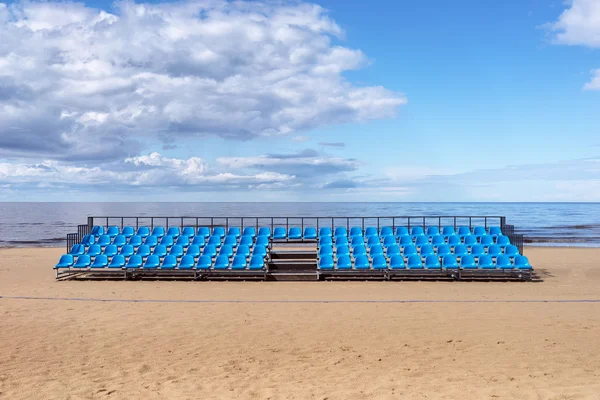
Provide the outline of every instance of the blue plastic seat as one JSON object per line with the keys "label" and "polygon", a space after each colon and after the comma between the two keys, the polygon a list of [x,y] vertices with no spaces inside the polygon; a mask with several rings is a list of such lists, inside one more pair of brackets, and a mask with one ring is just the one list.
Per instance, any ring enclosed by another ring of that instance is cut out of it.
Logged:
{"label": "blue plastic seat", "polygon": [[500,235],[496,237],[496,245],[500,246],[500,247],[504,248],[511,244],[508,236]]}
{"label": "blue plastic seat", "polygon": [[342,246],[337,246],[336,251],[336,255],[338,258],[344,256],[349,256],[350,254],[349,247],[346,245],[340,245]]}
{"label": "blue plastic seat", "polygon": [[447,238],[456,234],[455,231],[454,227],[450,226],[444,226],[442,229],[442,235],[446,238]]}
{"label": "blue plastic seat", "polygon": [[332,238],[329,236],[321,236],[319,239],[319,246],[330,245],[334,244],[333,243]]}
{"label": "blue plastic seat", "polygon": [[186,251],[186,255],[187,255],[191,256],[195,258],[199,257],[200,253],[200,247],[196,245],[189,245]]}
{"label": "blue plastic seat", "polygon": [[445,240],[444,236],[440,235],[436,235],[432,237],[432,241],[431,243],[434,248],[436,248],[440,245],[445,244]]}
{"label": "blue plastic seat", "polygon": [[149,246],[150,247],[155,247],[158,243],[158,239],[156,236],[150,235],[149,237],[148,235],[144,241],[144,244]]}
{"label": "blue plastic seat", "polygon": [[151,255],[146,258],[146,259],[143,265],[144,270],[145,269],[157,269],[160,265],[160,258],[156,255]]}
{"label": "blue plastic seat", "polygon": [[518,255],[515,257],[514,264],[515,268],[523,270],[530,270],[533,268],[532,267],[529,262],[527,257],[522,255]]}
{"label": "blue plastic seat", "polygon": [[137,247],[141,245],[142,243],[142,237],[138,235],[134,235],[130,237],[128,241],[128,244],[132,245],[133,247]]}
{"label": "blue plastic seat", "polygon": [[121,247],[126,244],[127,244],[127,240],[125,236],[123,235],[118,235],[114,238],[113,243],[113,245],[116,245],[117,247]]}
{"label": "blue plastic seat", "polygon": [[138,255],[132,255],[128,260],[126,266],[127,269],[134,269],[141,268],[143,261],[142,257]]}
{"label": "blue plastic seat", "polygon": [[181,236],[184,236],[188,238],[188,242],[189,240],[189,239],[194,237],[195,235],[195,228],[193,227],[187,226],[185,227],[184,227],[181,233]]}
{"label": "blue plastic seat", "polygon": [[115,245],[114,244],[106,246],[103,252],[104,255],[108,257],[112,257],[118,253],[118,247]]}
{"label": "blue plastic seat", "polygon": [[488,249],[488,255],[492,257],[493,258],[495,258],[502,254],[502,249],[500,246],[496,245],[490,245]]}
{"label": "blue plastic seat", "polygon": [[173,246],[174,242],[173,237],[166,235],[165,237],[164,235],[160,241],[160,245],[163,245],[167,247],[167,248]]}
{"label": "blue plastic seat", "polygon": [[189,237],[186,235],[183,235],[179,236],[175,244],[184,248],[187,248],[189,245]]}
{"label": "blue plastic seat", "polygon": [[370,226],[365,229],[365,237],[370,238],[368,237],[374,236],[378,236],[378,232],[376,227],[374,227]]}
{"label": "blue plastic seat", "polygon": [[178,258],[173,255],[167,255],[163,260],[161,265],[160,266],[161,269],[172,269],[176,268],[177,264],[178,264],[177,259]]}
{"label": "blue plastic seat", "polygon": [[428,236],[424,235],[419,235],[414,237],[416,238],[415,243],[416,247],[419,248],[425,245],[429,245],[429,240]]}
{"label": "blue plastic seat", "polygon": [[149,246],[143,245],[141,245],[137,250],[135,254],[143,258],[148,256],[149,254],[150,256],[150,250]]}
{"label": "blue plastic seat", "polygon": [[123,268],[125,264],[125,257],[122,255],[119,254],[112,257],[110,264],[109,263],[108,268]]}
{"label": "blue plastic seat", "polygon": [[458,235],[461,239],[468,235],[471,235],[471,231],[469,227],[467,226],[460,226],[459,228],[458,226],[458,231],[457,233]]}
{"label": "blue plastic seat", "polygon": [[240,239],[239,245],[242,246],[252,247],[254,243],[253,242],[253,237],[248,235],[243,235]]}
{"label": "blue plastic seat", "polygon": [[352,236],[351,243],[352,247],[361,246],[365,245],[364,244],[364,238],[361,236],[354,236],[353,238]]}
{"label": "blue plastic seat", "polygon": [[369,261],[366,255],[360,255],[357,257],[355,257],[354,269],[360,270],[369,269],[370,265]]}
{"label": "blue plastic seat", "polygon": [[475,258],[477,258],[483,255],[485,255],[485,250],[484,246],[480,244],[475,244],[471,249],[471,255]]}
{"label": "blue plastic seat", "polygon": [[179,264],[178,269],[182,270],[186,270],[193,269],[195,266],[195,260],[194,256],[186,254],[181,259]]}
{"label": "blue plastic seat", "polygon": [[494,266],[493,259],[488,255],[483,255],[478,258],[478,267],[481,269],[495,269],[495,264]]}
{"label": "blue plastic seat", "polygon": [[334,235],[335,237],[342,236],[347,236],[347,231],[345,227],[336,227],[334,231]]}
{"label": "blue plastic seat", "polygon": [[460,259],[460,267],[464,269],[475,269],[478,267],[477,266],[474,259],[472,255],[463,255]]}
{"label": "blue plastic seat", "polygon": [[387,269],[387,267],[388,267],[386,258],[385,258],[382,253],[381,255],[377,255],[372,258],[372,269],[376,270]]}
{"label": "blue plastic seat", "polygon": [[480,237],[480,244],[483,245],[486,249],[490,246],[494,244],[494,240],[492,236],[488,235],[484,235]]}
{"label": "blue plastic seat", "polygon": [[334,268],[334,264],[333,257],[330,255],[325,255],[319,259],[319,263],[318,265],[319,269],[324,270],[331,270]]}
{"label": "blue plastic seat", "polygon": [[255,246],[262,246],[267,247],[269,244],[269,237],[261,235],[259,235],[256,240]]}
{"label": "blue plastic seat", "polygon": [[152,254],[157,256],[161,258],[165,257],[167,254],[167,250],[166,246],[162,245],[158,245],[153,249]]}
{"label": "blue plastic seat", "polygon": [[157,238],[161,238],[165,236],[165,232],[164,227],[160,226],[158,226],[153,228],[151,235],[157,237]]}
{"label": "blue plastic seat", "polygon": [[[377,245],[381,244],[381,242],[379,236],[378,237],[376,232],[375,235],[369,236],[367,238],[367,246],[371,247]],[[353,239],[354,241],[354,238]]]}
{"label": "blue plastic seat", "polygon": [[212,264],[212,257],[208,255],[201,255],[198,260],[198,262],[196,266],[197,269],[203,270],[207,270],[211,268]]}
{"label": "blue plastic seat", "polygon": [[473,235],[468,235],[464,237],[464,245],[466,245],[468,249],[471,249],[472,246],[478,244],[477,238]]}
{"label": "blue plastic seat", "polygon": [[73,255],[69,254],[65,254],[60,257],[59,262],[55,265],[54,269],[60,269],[69,268],[74,265],[74,260]]}
{"label": "blue plastic seat", "polygon": [[462,244],[461,238],[457,235],[453,235],[448,237],[448,244],[452,249],[456,246]]}
{"label": "blue plastic seat", "polygon": [[337,269],[340,270],[350,270],[352,267],[352,263],[351,259],[349,255],[337,255]]}
{"label": "blue plastic seat", "polygon": [[218,227],[214,227],[213,230],[212,234],[213,236],[217,236],[221,238],[225,237],[225,228],[221,226],[216,226]]}
{"label": "blue plastic seat", "polygon": [[311,227],[307,227],[304,229],[303,238],[306,239],[311,240],[317,238],[317,232],[315,228]]}
{"label": "blue plastic seat", "polygon": [[135,232],[133,227],[131,226],[126,226],[122,229],[121,233],[125,238],[129,238],[133,236]]}
{"label": "blue plastic seat", "polygon": [[407,264],[407,268],[410,269],[423,269],[423,264],[420,256],[413,254],[408,257]]}
{"label": "blue plastic seat", "polygon": [[362,228],[360,227],[355,226],[351,228],[350,231],[349,237],[351,238],[356,237],[362,237],[363,235]]}
{"label": "blue plastic seat", "polygon": [[435,226],[429,226],[428,228],[427,226],[426,235],[430,238],[441,234],[440,233],[439,227]]}
{"label": "blue plastic seat", "polygon": [[399,226],[401,227],[397,227],[395,232],[395,236],[397,236],[397,237],[409,235],[409,231],[407,227],[403,226]]}
{"label": "blue plastic seat", "polygon": [[121,255],[124,257],[129,257],[133,255],[134,254],[134,250],[133,246],[129,245],[126,245],[122,247],[119,253]]}
{"label": "blue plastic seat", "polygon": [[167,236],[171,236],[174,240],[178,238],[180,235],[180,231],[179,227],[175,226],[171,226],[173,227],[169,227],[166,234]]}
{"label": "blue plastic seat", "polygon": [[76,268],[86,268],[90,267],[91,263],[91,258],[89,255],[85,254],[78,257],[76,263],[71,267]]}
{"label": "blue plastic seat", "polygon": [[510,259],[511,258],[506,255],[499,255],[496,259],[496,268],[501,269],[513,269],[513,266]]}
{"label": "blue plastic seat", "polygon": [[420,256],[423,258],[425,258],[429,256],[430,255],[434,255],[434,249],[432,245],[428,244],[424,245],[420,248]]}
{"label": "blue plastic seat", "polygon": [[173,245],[170,249],[169,254],[178,258],[182,257],[184,253],[183,247],[179,245]]}
{"label": "blue plastic seat", "polygon": [[256,245],[253,250],[252,253],[253,256],[260,256],[264,258],[267,256],[267,250],[265,246]]}
{"label": "blue plastic seat", "polygon": [[372,259],[375,257],[384,255],[383,249],[381,245],[378,244],[373,246],[369,248],[369,254]]}
{"label": "blue plastic seat", "polygon": [[485,227],[481,226],[475,226],[473,229],[473,235],[478,239],[487,234]]}
{"label": "blue plastic seat", "polygon": [[137,231],[136,234],[138,236],[145,238],[149,236],[150,236],[150,232],[149,227],[145,226],[140,226]]}
{"label": "blue plastic seat", "polygon": [[236,255],[236,256],[240,256],[249,257],[250,255],[250,248],[246,245],[241,245],[237,248]]}
{"label": "blue plastic seat", "polygon": [[100,236],[104,234],[104,230],[103,226],[93,226],[93,227],[90,233],[91,235],[96,237]]}
{"label": "blue plastic seat", "polygon": [[230,259],[233,255],[233,250],[231,246],[227,245],[223,245],[220,250],[219,252],[219,256],[226,256]]}
{"label": "blue plastic seat", "polygon": [[447,255],[451,254],[451,250],[449,246],[450,245],[445,244],[443,245],[438,246],[437,251],[438,258],[439,257],[443,257]]}
{"label": "blue plastic seat", "polygon": [[271,229],[268,227],[260,227],[258,232],[258,236],[265,236],[268,238],[272,237],[271,236]]}
{"label": "blue plastic seat", "polygon": [[302,238],[302,233],[299,227],[292,227],[289,229],[288,238],[288,239],[297,240]]}
{"label": "blue plastic seat", "polygon": [[102,235],[98,237],[97,245],[104,247],[110,244],[111,244],[111,238],[107,235]]}
{"label": "blue plastic seat", "polygon": [[493,237],[495,237],[501,235],[502,235],[502,231],[500,227],[498,226],[493,226],[489,228],[489,235]]}
{"label": "blue plastic seat", "polygon": [[392,269],[404,269],[405,267],[404,260],[402,256],[400,255],[395,255],[390,258],[390,263],[389,268]]}
{"label": "blue plastic seat", "polygon": [[395,236],[391,235],[387,235],[389,236],[385,236],[383,240],[383,246],[387,248],[387,247],[392,246],[397,244]]}
{"label": "blue plastic seat", "polygon": [[443,257],[442,262],[443,268],[448,269],[458,269],[458,264],[455,256],[453,255],[447,255]]}
{"label": "blue plastic seat", "polygon": [[335,238],[335,242],[336,246],[347,245],[349,245],[349,242],[347,237],[345,236],[339,236]]}
{"label": "blue plastic seat", "polygon": [[213,268],[216,270],[221,270],[228,269],[229,267],[229,257],[225,255],[218,255],[216,258],[215,263]]}
{"label": "blue plastic seat", "polygon": [[204,226],[197,228],[197,236],[199,236],[205,239],[209,237],[210,235],[210,230],[208,227]]}
{"label": "blue plastic seat", "polygon": [[209,237],[207,245],[211,245],[217,247],[217,248],[221,246],[221,237],[217,235],[213,235]]}
{"label": "blue plastic seat", "polygon": [[260,270],[264,269],[265,261],[264,262],[264,257],[259,255],[255,255],[251,257],[249,267],[248,265],[249,270]]}
{"label": "blue plastic seat", "polygon": [[199,235],[197,237],[196,235],[192,241],[192,245],[195,245],[200,247],[204,247],[206,239],[203,236]]}
{"label": "blue plastic seat", "polygon": [[354,258],[356,258],[360,256],[366,256],[366,249],[364,245],[360,245],[355,247],[352,249],[352,254]]}
{"label": "blue plastic seat", "polygon": [[390,236],[390,235],[393,236],[394,234],[393,228],[389,226],[385,226],[380,229],[380,235],[381,237]]}
{"label": "blue plastic seat", "polygon": [[227,245],[232,247],[236,247],[237,245],[237,238],[234,236],[228,236],[230,235],[226,236],[224,240],[223,245]]}
{"label": "blue plastic seat", "polygon": [[245,270],[247,266],[247,264],[246,257],[242,255],[236,255],[233,259],[231,269],[234,270]]}
{"label": "blue plastic seat", "polygon": [[519,255],[519,251],[517,247],[518,246],[511,245],[507,245],[504,251],[504,254],[508,256],[512,259]]}
{"label": "blue plastic seat", "polygon": [[433,255],[428,255],[425,260],[425,268],[428,269],[440,269],[441,265],[438,257],[437,256],[432,254]]}
{"label": "blue plastic seat", "polygon": [[331,237],[333,236],[331,228],[327,227],[323,227],[319,229],[319,238],[326,237],[326,236]]}
{"label": "blue plastic seat", "polygon": [[416,227],[411,228],[411,236],[414,237],[418,236],[426,234],[425,233],[423,227],[419,226],[414,226]]}
{"label": "blue plastic seat", "polygon": [[100,254],[101,254],[101,248],[99,245],[95,244],[90,246],[85,254],[91,257],[94,257]]}
{"label": "blue plastic seat", "polygon": [[71,249],[69,253],[71,255],[81,255],[85,253],[85,246],[81,244],[74,244],[71,248]]}
{"label": "blue plastic seat", "polygon": [[400,247],[396,244],[395,244],[388,247],[387,246],[386,253],[387,257],[390,258],[395,255],[400,255]]}
{"label": "blue plastic seat", "polygon": [[89,235],[84,235],[80,243],[81,244],[85,246],[89,246],[95,244],[95,237],[92,235],[91,235],[87,234]]}
{"label": "blue plastic seat", "polygon": [[282,240],[286,238],[287,233],[285,228],[283,227],[275,227],[274,230],[273,235],[273,239],[276,240]]}
{"label": "blue plastic seat", "polygon": [[319,248],[319,256],[320,258],[326,256],[333,256],[333,251],[332,246],[326,245],[328,246],[323,246]]}
{"label": "blue plastic seat", "polygon": [[411,245],[404,247],[403,252],[404,257],[408,258],[409,257],[412,255],[417,255],[417,249],[414,245]]}
{"label": "blue plastic seat", "polygon": [[116,226],[109,226],[105,234],[112,238],[113,237],[117,236],[119,233],[119,228]]}
{"label": "blue plastic seat", "polygon": [[236,238],[236,239],[240,237],[241,236],[241,232],[239,227],[231,227],[228,229],[227,236],[232,236]]}
{"label": "blue plastic seat", "polygon": [[252,239],[256,237],[256,231],[255,227],[247,227],[243,229],[242,237],[248,237],[252,238]]}
{"label": "blue plastic seat", "polygon": [[454,253],[455,257],[459,258],[465,255],[469,254],[468,251],[467,247],[464,245],[463,244],[455,246],[454,251]]}
{"label": "blue plastic seat", "polygon": [[399,237],[399,243],[401,248],[408,246],[413,245],[413,242],[411,236],[407,235],[404,235]]}

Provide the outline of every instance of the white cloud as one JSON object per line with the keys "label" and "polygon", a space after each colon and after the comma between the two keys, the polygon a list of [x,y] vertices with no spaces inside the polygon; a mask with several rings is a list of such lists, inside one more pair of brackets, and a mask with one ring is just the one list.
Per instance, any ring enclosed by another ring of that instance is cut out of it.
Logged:
{"label": "white cloud", "polygon": [[572,0],[569,8],[564,11],[559,17],[558,20],[550,25],[552,30],[556,32],[555,39],[556,43],[571,45],[580,45],[595,48],[600,48],[600,1],[596,0]]}
{"label": "white cloud", "polygon": [[584,90],[600,90],[600,69],[593,70],[592,73],[593,74],[592,78],[589,82],[584,85]]}
{"label": "white cloud", "polygon": [[211,135],[239,139],[270,135],[284,135],[325,125],[393,116],[405,98],[382,87],[355,87],[342,76],[342,72],[367,65],[366,56],[360,51],[331,44],[331,37],[343,37],[342,29],[319,6],[308,4],[285,5],[278,2],[232,2],[217,0],[198,0],[186,2],[144,4],[116,2],[114,14],[69,2],[21,2],[0,6],[0,155],[75,160],[120,159],[139,155],[148,140],[162,140],[169,143],[184,141],[191,135]]}

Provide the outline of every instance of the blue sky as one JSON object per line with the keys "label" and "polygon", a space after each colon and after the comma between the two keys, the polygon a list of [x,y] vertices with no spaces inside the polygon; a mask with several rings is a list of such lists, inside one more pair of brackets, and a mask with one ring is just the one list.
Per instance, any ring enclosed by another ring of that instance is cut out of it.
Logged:
{"label": "blue sky", "polygon": [[0,5],[0,151],[0,200],[122,200],[225,201],[600,201],[600,4],[597,0],[549,1],[372,1],[368,3],[327,0],[315,2],[236,2],[210,0],[186,2],[12,2]]}

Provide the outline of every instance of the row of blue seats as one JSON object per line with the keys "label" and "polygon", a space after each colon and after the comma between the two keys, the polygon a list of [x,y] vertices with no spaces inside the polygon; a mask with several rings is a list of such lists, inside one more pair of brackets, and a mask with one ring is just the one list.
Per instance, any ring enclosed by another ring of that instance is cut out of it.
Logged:
{"label": "row of blue seats", "polygon": [[[430,244],[437,246],[445,244],[452,246],[463,244],[470,246],[480,244],[486,247],[492,245],[496,244],[504,247],[511,244],[508,236],[501,235],[494,237],[490,235],[485,235],[478,238],[473,235],[467,235],[462,238],[458,235],[454,235],[447,237],[440,235],[430,237],[426,235],[416,235],[418,236],[403,235],[398,237],[391,235],[382,237],[376,235],[365,238],[361,236],[356,236],[348,240],[346,236],[335,237],[335,244],[338,245],[350,244],[354,246],[366,244],[370,246],[378,244],[382,244],[386,247],[396,244],[403,246],[414,245],[420,246]],[[318,243],[319,246],[326,245],[332,245],[334,242],[331,237],[320,237]]]}
{"label": "row of blue seats", "polygon": [[500,255],[494,260],[490,255],[483,255],[476,260],[472,255],[463,255],[459,260],[453,255],[446,255],[441,260],[435,255],[431,255],[427,256],[424,263],[421,257],[417,255],[412,255],[407,258],[406,263],[404,257],[397,255],[392,256],[389,260],[381,255],[377,255],[370,260],[366,255],[360,255],[353,260],[347,255],[340,256],[335,259],[329,254],[320,258],[318,264],[319,270],[366,270],[370,269],[375,270],[383,270],[388,269],[392,270],[403,269],[459,269],[495,269],[508,270],[512,269],[527,270],[532,269],[526,256],[518,255],[512,261],[508,255]]}
{"label": "row of blue seats", "polygon": [[[448,245],[442,245],[435,247],[429,244],[419,247],[413,245],[409,245],[402,248],[397,245],[390,246],[385,249],[380,245],[376,245],[369,247],[362,245],[351,248],[345,245],[335,247],[335,254],[342,255],[351,255],[356,256],[369,254],[372,257],[378,255],[385,255],[389,258],[393,256],[402,254],[406,257],[417,254],[424,258],[434,254],[440,257],[451,254],[453,254],[457,257],[461,257],[465,255],[470,255],[476,258],[484,255],[488,255],[494,258],[503,254],[513,258],[520,254],[517,247],[513,245],[509,245],[504,248],[498,245],[493,245],[486,249],[483,245],[475,245],[470,248],[464,245],[459,245],[452,247]],[[334,254],[334,246],[326,245],[319,248],[319,257],[326,256]]]}
{"label": "row of blue seats", "polygon": [[158,245],[153,248],[147,245],[141,245],[136,249],[130,245],[125,245],[119,249],[116,245],[108,245],[103,249],[98,245],[90,245],[87,249],[81,245],[74,245],[68,255],[74,256],[87,255],[91,257],[95,257],[102,254],[108,257],[112,257],[118,254],[127,257],[134,255],[138,255],[144,258],[150,255],[156,255],[160,257],[171,255],[178,257],[185,255],[189,255],[196,257],[203,255],[213,258],[219,255],[226,255],[230,257],[234,255],[243,255],[247,257],[251,255],[261,255],[263,258],[267,256],[267,247],[258,245],[251,250],[249,246],[242,245],[238,246],[235,252],[233,246],[223,245],[218,251],[216,246],[207,245],[200,252],[200,246],[194,245],[190,245],[185,250],[183,246],[173,245],[169,249],[163,245]]}
{"label": "row of blue seats", "polygon": [[81,255],[75,259],[71,254],[66,254],[61,257],[54,269],[90,269],[94,270],[105,269],[124,269],[128,270],[141,269],[182,270],[225,270],[229,269],[234,270],[261,270],[265,269],[265,261],[264,257],[257,255],[252,256],[248,262],[247,257],[240,255],[233,256],[233,259],[225,255],[219,255],[214,259],[207,255],[201,255],[197,259],[191,255],[184,255],[180,259],[174,255],[167,255],[163,258],[153,254],[149,255],[145,258],[140,255],[133,255],[128,258],[120,254],[115,255],[111,258],[104,254],[97,255],[92,262],[92,258],[88,254]]}
{"label": "row of blue seats", "polygon": [[[261,236],[271,237],[276,240],[281,239],[316,239],[322,237],[335,237],[344,236],[348,237],[363,236],[368,237],[378,235],[383,236],[400,236],[407,235],[416,236],[425,235],[431,237],[438,235],[447,237],[455,235],[462,237],[472,235],[478,238],[485,235],[495,236],[502,235],[501,228],[496,226],[488,228],[481,226],[476,226],[472,229],[467,226],[460,226],[457,230],[452,226],[444,226],[441,230],[436,226],[430,226],[426,228],[419,226],[410,228],[402,226],[394,229],[388,225],[379,229],[375,227],[368,227],[364,230],[360,227],[351,227],[349,236],[346,227],[337,227],[333,230],[328,227],[323,227],[318,230],[313,227],[307,227],[303,230],[299,227],[292,227],[288,230],[284,227],[274,227],[272,234],[270,227],[260,227],[257,232],[254,227],[247,227],[242,230],[238,227],[231,227],[227,230],[223,227],[214,227],[211,234],[223,237],[227,235],[239,237],[243,235],[252,237]],[[150,228],[146,226],[139,227],[136,232],[132,226],[126,226],[121,230],[116,226],[109,226],[106,230],[101,226],[94,226],[90,235],[97,237],[105,234],[111,237],[122,235],[128,238],[135,235],[143,237],[152,235],[157,237],[170,236],[174,238],[181,236],[186,236],[190,238],[197,236],[209,237],[212,231],[207,227],[199,227],[196,231],[195,227],[185,227],[181,230],[176,225],[166,229],[160,226]]]}
{"label": "row of blue seats", "polygon": [[185,247],[189,245],[197,245],[202,247],[206,244],[216,245],[214,246],[229,245],[234,246],[241,245],[254,246],[255,244],[269,246],[269,238],[265,236],[259,236],[255,238],[248,236],[242,236],[238,238],[228,235],[223,238],[217,235],[211,236],[207,239],[201,236],[196,236],[191,239],[186,236],[180,236],[176,238],[168,235],[161,237],[151,235],[144,238],[138,235],[134,235],[128,238],[123,235],[118,235],[111,238],[109,235],[103,235],[96,237],[92,235],[87,235],[82,238],[80,245],[89,246],[95,244],[105,247],[112,244],[121,247],[128,244],[137,247],[143,244],[153,247],[159,244],[169,247],[173,245],[179,245]]}

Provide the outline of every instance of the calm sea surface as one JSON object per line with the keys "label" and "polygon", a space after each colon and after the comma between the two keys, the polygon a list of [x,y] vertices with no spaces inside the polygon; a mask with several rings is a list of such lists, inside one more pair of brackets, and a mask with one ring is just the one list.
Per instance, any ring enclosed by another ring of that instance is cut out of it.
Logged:
{"label": "calm sea surface", "polygon": [[[76,232],[77,224],[85,224],[88,216],[140,216],[239,217],[243,216],[260,217],[336,216],[340,217],[411,216],[452,215],[507,216],[507,223],[514,225],[518,233],[523,233],[527,242],[543,245],[581,246],[600,247],[600,203],[226,203],[0,203],[0,247],[15,246],[65,246],[66,233]],[[120,220],[110,220],[110,224],[120,224]],[[459,224],[469,223],[463,219]]]}

